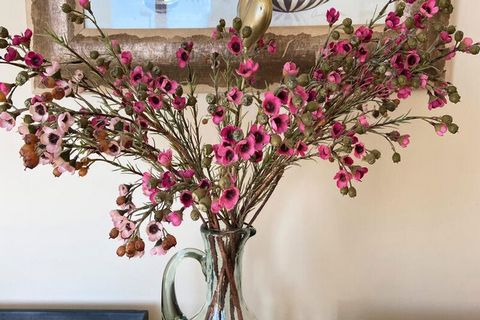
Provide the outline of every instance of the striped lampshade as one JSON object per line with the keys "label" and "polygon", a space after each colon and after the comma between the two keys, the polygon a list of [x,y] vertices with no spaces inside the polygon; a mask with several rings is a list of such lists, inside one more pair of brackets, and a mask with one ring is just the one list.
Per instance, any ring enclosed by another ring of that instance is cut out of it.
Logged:
{"label": "striped lampshade", "polygon": [[316,7],[320,5],[329,1],[330,0],[273,0],[273,7],[274,11],[281,12],[296,12],[308,10]]}

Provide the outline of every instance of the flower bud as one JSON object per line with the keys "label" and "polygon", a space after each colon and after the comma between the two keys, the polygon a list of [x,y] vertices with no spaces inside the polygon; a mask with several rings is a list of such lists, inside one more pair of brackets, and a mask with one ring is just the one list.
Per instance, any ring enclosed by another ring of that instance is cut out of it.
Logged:
{"label": "flower bud", "polygon": [[153,76],[157,76],[161,75],[162,72],[160,67],[158,66],[154,66],[152,69],[152,74]]}
{"label": "flower bud", "polygon": [[480,52],[480,46],[476,45],[475,45],[473,46],[469,49],[469,51],[470,53],[474,55],[478,55]]}
{"label": "flower bud", "polygon": [[145,250],[145,244],[143,240],[139,238],[140,239],[136,239],[134,244],[135,246],[136,251],[141,252]]}
{"label": "flower bud", "polygon": [[355,188],[354,187],[350,187],[348,190],[348,194],[350,198],[355,198],[357,196],[357,192]]}
{"label": "flower bud", "polygon": [[309,81],[309,77],[308,74],[305,73],[298,75],[297,80],[299,85],[304,87],[308,85]]}
{"label": "flower bud", "polygon": [[113,228],[113,230],[112,228],[109,234],[110,239],[116,239],[119,235],[119,230],[117,228]]}
{"label": "flower bud", "polygon": [[216,96],[214,94],[210,93],[208,94],[207,94],[206,98],[206,102],[210,105],[212,105],[216,103]]}
{"label": "flower bud", "polygon": [[1,28],[0,26],[0,38],[7,38],[9,36],[9,32],[7,28],[6,30],[6,28],[2,26]]}
{"label": "flower bud", "polygon": [[261,113],[257,115],[257,121],[258,123],[263,125],[268,123],[268,116],[265,114]]}
{"label": "flower bud", "polygon": [[27,81],[28,83],[29,77],[28,72],[24,71],[22,71],[17,75],[16,80],[16,84],[19,86],[23,86]]}
{"label": "flower bud", "polygon": [[118,247],[116,252],[117,256],[121,257],[125,256],[126,252],[126,247],[127,246],[123,245],[119,247]]}
{"label": "flower bud", "polygon": [[198,206],[199,209],[204,212],[208,212],[211,206],[211,198],[209,196],[205,196],[207,197],[202,198],[199,203]]}
{"label": "flower bud", "polygon": [[172,235],[168,234],[162,242],[162,248],[167,251],[173,247],[175,247],[177,244],[176,238]]}
{"label": "flower bud", "polygon": [[128,256],[134,255],[136,251],[135,247],[135,243],[132,241],[131,241],[127,243],[126,248],[126,252]]}
{"label": "flower bud", "polygon": [[344,25],[342,26],[348,27],[352,26],[352,22],[353,22],[351,18],[345,18],[342,23]]}
{"label": "flower bud", "polygon": [[242,100],[242,104],[245,106],[250,106],[253,102],[253,97],[251,95],[247,94],[243,96]]}
{"label": "flower bud", "polygon": [[193,193],[192,195],[195,202],[199,202],[202,198],[206,196],[207,192],[207,189],[197,188]]}
{"label": "flower bud", "polygon": [[285,83],[288,88],[292,90],[296,88],[298,84],[298,82],[296,78],[294,77],[288,77],[285,82]]}
{"label": "flower bud", "polygon": [[225,27],[226,25],[226,21],[224,19],[220,19],[219,21],[219,25],[222,27]]}
{"label": "flower bud", "polygon": [[242,37],[245,38],[249,38],[251,36],[252,32],[252,28],[249,26],[245,26],[244,28],[243,26],[242,33]]}
{"label": "flower bud", "polygon": [[313,117],[311,113],[307,112],[308,113],[304,113],[301,117],[302,123],[306,126],[311,126],[313,123]]}
{"label": "flower bud", "polygon": [[453,123],[449,125],[448,126],[448,131],[453,134],[456,134],[457,133],[459,129],[458,125],[457,125]]}
{"label": "flower bud", "polygon": [[371,151],[371,152],[377,161],[378,160],[381,158],[381,152],[378,150],[375,149]]}
{"label": "flower bud", "polygon": [[448,125],[453,123],[453,120],[452,116],[448,115],[445,115],[441,117],[441,119],[443,123]]}
{"label": "flower bud", "polygon": [[194,221],[198,221],[200,218],[201,214],[199,210],[195,209],[192,210],[190,215],[192,220]]}
{"label": "flower bud", "polygon": [[270,141],[271,145],[275,147],[279,147],[282,143],[282,139],[279,135],[275,134],[273,134]]}
{"label": "flower bud", "polygon": [[395,152],[392,157],[392,161],[395,163],[399,163],[401,160],[401,155],[399,153]]}
{"label": "flower bud", "polygon": [[351,26],[345,26],[344,25],[343,30],[346,34],[352,34],[354,32],[354,28]]}
{"label": "flower bud", "polygon": [[88,167],[83,167],[79,169],[78,173],[80,177],[85,177],[88,173],[88,169],[89,171]]}
{"label": "flower bud", "polygon": [[454,93],[450,95],[449,94],[449,99],[452,103],[456,103],[455,104],[460,102],[461,98],[461,97],[458,93]]}
{"label": "flower bud", "polygon": [[4,49],[7,48],[9,44],[8,44],[7,40],[3,39],[0,39],[0,49]]}
{"label": "flower bud", "polygon": [[408,17],[405,21],[405,25],[407,29],[413,29],[415,26],[415,22],[413,18],[412,17]]}
{"label": "flower bud", "polygon": [[331,34],[332,39],[334,40],[338,40],[340,37],[340,33],[336,30],[334,30]]}
{"label": "flower bud", "polygon": [[234,131],[232,135],[233,139],[238,142],[239,141],[243,139],[244,138],[244,134],[242,130],[240,129],[238,129]]}
{"label": "flower bud", "polygon": [[64,3],[61,8],[63,12],[67,14],[72,12],[73,10],[73,9],[68,3]]}
{"label": "flower bud", "polygon": [[232,24],[234,29],[238,31],[242,28],[242,21],[239,17],[235,17],[233,20]]}
{"label": "flower bud", "polygon": [[207,144],[203,146],[203,153],[205,156],[209,156],[213,151],[213,146],[211,144]]}
{"label": "flower bud", "polygon": [[224,177],[221,178],[219,182],[219,185],[223,190],[228,189],[231,185],[231,181],[229,177],[224,176]]}
{"label": "flower bud", "polygon": [[463,31],[458,30],[455,34],[454,37],[455,41],[459,42],[463,40],[464,36],[464,35]]}
{"label": "flower bud", "polygon": [[347,187],[340,189],[340,193],[343,195],[347,195],[349,190],[349,188],[345,188]]}
{"label": "flower bud", "polygon": [[211,166],[212,161],[212,157],[206,157],[202,159],[202,166],[207,168]]}

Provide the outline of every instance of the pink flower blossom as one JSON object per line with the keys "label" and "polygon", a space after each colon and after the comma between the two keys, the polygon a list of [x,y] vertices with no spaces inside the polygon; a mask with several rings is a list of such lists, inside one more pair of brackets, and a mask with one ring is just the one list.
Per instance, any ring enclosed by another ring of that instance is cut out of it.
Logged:
{"label": "pink flower blossom", "polygon": [[180,212],[176,211],[174,211],[172,212],[166,216],[166,221],[171,223],[173,226],[177,227],[181,225],[183,220],[183,216]]}
{"label": "pink flower blossom", "polygon": [[402,71],[405,67],[405,63],[403,55],[401,53],[397,53],[390,60],[392,67],[399,71]]}
{"label": "pink flower blossom", "polygon": [[442,31],[441,33],[440,31],[440,38],[444,43],[448,43],[452,42],[453,39],[451,35],[446,31]]}
{"label": "pink flower blossom", "polygon": [[238,161],[238,156],[237,154],[232,147],[219,145],[218,144],[213,146],[215,156],[216,160],[217,163],[223,166],[228,166]]}
{"label": "pink flower blossom", "polygon": [[25,64],[30,67],[34,69],[40,68],[42,65],[44,61],[44,59],[42,55],[38,53],[31,51],[27,53],[25,57]]}
{"label": "pink flower blossom", "polygon": [[7,50],[6,54],[4,56],[5,61],[7,62],[11,62],[17,59],[18,58],[18,54],[17,50],[11,47],[9,47],[5,50]]}
{"label": "pink flower blossom", "polygon": [[163,225],[159,222],[155,221],[151,221],[147,226],[146,229],[148,240],[154,242],[158,241],[162,238],[163,234]]}
{"label": "pink flower blossom", "polygon": [[244,95],[242,91],[240,91],[237,87],[233,87],[227,94],[227,97],[228,101],[235,103],[236,105],[240,105],[242,101],[243,95]]}
{"label": "pink flower blossom", "polygon": [[270,136],[266,131],[264,126],[255,124],[253,125],[252,125],[250,129],[249,134],[253,136],[255,144],[254,143],[255,150],[262,150],[266,144],[267,145],[270,141]]}
{"label": "pink flower blossom", "polygon": [[368,172],[368,168],[364,167],[358,167],[354,172],[354,179],[357,181],[361,182],[363,180],[361,180]]}
{"label": "pink flower blossom", "polygon": [[395,12],[391,12],[387,15],[386,22],[386,26],[391,29],[398,29],[398,28],[400,25],[400,17],[397,16]]}
{"label": "pink flower blossom", "polygon": [[444,107],[445,106],[447,102],[445,98],[441,97],[432,97],[429,102],[428,105],[428,109],[430,110]]}
{"label": "pink flower blossom", "polygon": [[364,115],[360,115],[362,116],[359,116],[358,120],[359,124],[366,128],[370,127],[369,126],[369,123],[366,116]]}
{"label": "pink flower blossom", "polygon": [[273,55],[274,54],[277,52],[277,45],[276,41],[272,39],[268,43],[267,49],[268,53]]}
{"label": "pink flower blossom", "polygon": [[266,115],[270,116],[274,116],[278,115],[280,110],[281,104],[281,100],[272,93],[271,92],[267,92],[262,102],[262,108]]}
{"label": "pink flower blossom", "polygon": [[133,106],[133,110],[137,113],[142,113],[144,112],[146,107],[144,102],[140,101],[136,101],[138,102],[135,102]]}
{"label": "pink flower blossom", "polygon": [[187,66],[188,62],[189,62],[190,54],[188,51],[183,48],[179,48],[176,53],[177,61],[180,68],[183,69]]}
{"label": "pink flower blossom", "polygon": [[245,160],[249,160],[253,155],[255,151],[255,139],[253,135],[249,135],[244,139],[238,142],[234,149],[241,159]]}
{"label": "pink flower blossom", "polygon": [[426,0],[421,6],[419,11],[426,17],[429,18],[431,18],[438,13],[440,9],[439,8],[436,3],[436,0]]}
{"label": "pink flower blossom", "polygon": [[114,141],[110,141],[108,144],[106,153],[111,156],[116,157],[120,155],[121,149],[121,148],[118,142]]}
{"label": "pink flower blossom", "polygon": [[237,56],[241,54],[243,50],[243,43],[241,38],[240,40],[240,37],[234,34],[231,38],[227,45],[228,50],[234,55]]}
{"label": "pink flower blossom", "polygon": [[[336,45],[336,49],[338,53],[343,55],[351,52],[353,48],[352,44],[347,40],[340,40]],[[314,75],[314,77],[317,81],[320,80],[316,78],[319,78],[319,77]],[[320,70],[316,70],[316,72],[320,72],[322,75],[324,74]],[[320,79],[323,78],[323,76],[322,76]]]}
{"label": "pink flower blossom", "polygon": [[319,156],[321,159],[326,160],[330,159],[331,155],[331,150],[329,146],[325,145],[319,145],[318,148],[318,152]]}
{"label": "pink flower blossom", "polygon": [[181,177],[188,180],[193,178],[195,174],[195,171],[192,169],[187,169],[185,170],[180,170],[179,173]]}
{"label": "pink flower blossom", "polygon": [[222,138],[222,140],[227,142],[231,144],[235,144],[236,142],[233,135],[237,130],[241,130],[241,129],[235,126],[231,125],[227,125],[227,126],[223,128],[220,132],[220,134]]}
{"label": "pink flower blossom", "polygon": [[163,173],[160,180],[160,186],[165,189],[167,189],[167,190],[171,188],[176,184],[176,180],[175,176],[172,172],[168,171],[167,171]]}
{"label": "pink flower blossom", "polygon": [[420,82],[420,87],[424,89],[425,89],[428,83],[428,79],[429,79],[428,75],[425,74],[421,74],[419,78]]}
{"label": "pink flower blossom", "polygon": [[11,131],[15,126],[16,122],[14,118],[8,113],[6,112],[2,112],[0,115],[0,128],[3,128],[7,130],[7,131]]}
{"label": "pink flower blossom", "polygon": [[154,109],[156,110],[164,108],[163,107],[163,100],[161,95],[153,94],[149,96],[147,100],[149,105]]}
{"label": "pink flower blossom", "polygon": [[153,247],[150,251],[150,254],[153,256],[165,256],[167,254],[167,250],[165,250],[161,245]]}
{"label": "pink flower blossom", "polygon": [[361,42],[369,42],[372,38],[373,34],[373,30],[372,29],[365,26],[360,26],[355,32],[355,34]]}
{"label": "pink flower blossom", "polygon": [[250,78],[251,77],[257,72],[259,68],[259,64],[255,62],[250,58],[246,61],[241,63],[238,69],[236,69],[236,73],[246,79]]}
{"label": "pink flower blossom", "polygon": [[366,153],[366,151],[365,147],[363,143],[357,143],[354,147],[354,156],[359,159],[362,159]]}
{"label": "pink flower blossom", "polygon": [[169,150],[161,151],[159,154],[157,158],[158,162],[163,166],[168,167],[170,166],[172,161],[173,153],[171,149],[167,149]]}
{"label": "pink flower blossom", "polygon": [[90,0],[78,0],[79,3],[83,8],[88,9],[90,8]]}
{"label": "pink flower blossom", "polygon": [[61,68],[60,64],[56,61],[53,61],[51,65],[45,68],[45,72],[42,74],[45,75],[47,77],[51,77],[55,75],[60,69]]}
{"label": "pink flower blossom", "polygon": [[295,150],[287,145],[284,141],[277,150],[277,152],[279,155],[291,157],[292,156],[295,154]]}
{"label": "pink flower blossom", "polygon": [[352,178],[352,174],[344,169],[342,169],[338,171],[334,177],[334,180],[336,180],[337,187],[340,189],[342,189],[348,187],[349,183],[350,182]]}
{"label": "pink flower blossom", "polygon": [[152,184],[152,180],[154,179],[151,174],[152,173],[146,172],[144,172],[142,178],[142,190],[144,194],[144,195],[149,196],[153,193],[154,193],[156,189],[155,188]]}
{"label": "pink flower blossom", "polygon": [[272,129],[275,133],[280,134],[284,133],[287,131],[290,124],[290,119],[288,115],[286,114],[282,114],[271,118],[270,123]]}
{"label": "pink flower blossom", "polygon": [[300,156],[303,157],[305,156],[307,151],[308,151],[308,147],[306,143],[302,141],[299,141],[296,146],[295,150],[295,154]]}
{"label": "pink flower blossom", "polygon": [[438,136],[444,136],[448,131],[448,126],[445,124],[443,123],[436,126],[435,125],[435,130]]}
{"label": "pink flower blossom", "polygon": [[160,88],[165,92],[170,94],[174,94],[175,93],[177,89],[179,84],[176,81],[165,78],[164,77],[160,84]]}
{"label": "pink flower blossom", "polygon": [[337,122],[334,123],[331,129],[331,134],[334,139],[336,139],[343,135],[345,132],[345,127],[342,123],[337,121]]}
{"label": "pink flower blossom", "polygon": [[179,196],[180,201],[185,208],[187,208],[193,205],[193,199],[192,192],[188,190],[186,190],[181,192],[180,197]]}
{"label": "pink flower blossom", "polygon": [[212,116],[213,116],[213,120],[214,124],[219,125],[223,120],[225,115],[225,111],[223,107],[221,106],[217,106]]}
{"label": "pink flower blossom", "polygon": [[118,188],[119,194],[119,196],[127,196],[129,192],[129,188],[130,189],[127,185],[123,184],[121,184],[121,186],[120,184]]}
{"label": "pink flower blossom", "polygon": [[129,51],[122,51],[120,55],[120,60],[123,65],[130,65],[132,63],[133,57],[132,53]]}
{"label": "pink flower blossom", "polygon": [[37,122],[43,122],[47,121],[49,116],[46,105],[43,103],[40,102],[33,104],[29,107],[29,111],[32,116],[33,120]]}
{"label": "pink flower blossom", "polygon": [[210,211],[215,214],[219,213],[221,211],[222,207],[220,203],[219,199],[213,199],[210,207]]}
{"label": "pink flower blossom", "polygon": [[409,87],[402,87],[398,92],[397,97],[400,99],[406,99],[411,96],[412,92],[412,89]]}
{"label": "pink flower blossom", "polygon": [[408,68],[411,69],[415,67],[420,63],[421,59],[419,55],[416,50],[414,50],[409,52],[406,59],[406,63]]}
{"label": "pink flower blossom", "polygon": [[327,22],[328,22],[331,27],[336,22],[337,22],[340,17],[340,12],[338,11],[334,8],[330,8],[327,12],[326,15]]}
{"label": "pink flower blossom", "polygon": [[75,120],[71,115],[71,114],[67,112],[65,113],[60,114],[57,120],[58,128],[61,132],[66,133],[68,130],[73,124]]}
{"label": "pink flower blossom", "polygon": [[403,148],[405,148],[409,145],[410,141],[410,135],[407,134],[405,135],[400,136],[398,141],[399,145]]}
{"label": "pink flower blossom", "polygon": [[174,108],[177,110],[184,110],[186,106],[187,101],[185,97],[179,96],[175,96],[172,103]]}
{"label": "pink flower blossom", "polygon": [[327,77],[327,80],[332,83],[339,84],[341,82],[342,78],[340,74],[341,73],[335,72],[337,71],[333,71],[329,73]]}
{"label": "pink flower blossom", "polygon": [[145,75],[142,67],[141,66],[137,66],[131,71],[130,76],[130,81],[132,85],[137,85],[142,82]]}
{"label": "pink flower blossom", "polygon": [[235,207],[239,199],[240,193],[239,194],[239,189],[235,187],[231,187],[231,188],[226,189],[223,191],[221,196],[219,200],[221,206],[230,211]]}
{"label": "pink flower blossom", "polygon": [[288,62],[284,64],[283,69],[283,77],[292,76],[294,77],[298,75],[299,71],[299,69],[294,62]]}

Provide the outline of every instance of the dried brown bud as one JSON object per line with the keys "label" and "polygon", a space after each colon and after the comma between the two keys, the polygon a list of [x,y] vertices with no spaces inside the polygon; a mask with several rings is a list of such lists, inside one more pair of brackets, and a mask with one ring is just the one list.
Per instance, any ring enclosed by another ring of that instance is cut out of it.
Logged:
{"label": "dried brown bud", "polygon": [[119,196],[116,201],[117,205],[120,206],[125,204],[126,202],[126,197],[124,196]]}
{"label": "dried brown bud", "polygon": [[112,228],[109,234],[110,239],[116,239],[119,235],[119,230],[117,228],[113,228],[113,230]]}
{"label": "dried brown bud", "polygon": [[135,244],[133,241],[131,241],[127,243],[126,248],[126,252],[128,256],[132,255],[132,254],[134,255],[136,251]]}
{"label": "dried brown bud", "polygon": [[126,254],[126,247],[127,246],[123,245],[119,247],[118,247],[116,252],[117,256],[122,257]]}
{"label": "dried brown bud", "polygon": [[25,144],[30,145],[35,145],[37,144],[39,140],[37,136],[34,134],[27,134],[24,138],[24,140]]}
{"label": "dried brown bud", "polygon": [[135,241],[135,247],[136,251],[141,252],[145,250],[145,244],[143,240],[142,239],[138,239],[136,240]]}
{"label": "dried brown bud", "polygon": [[81,177],[85,177],[88,173],[88,167],[81,167],[78,171],[79,176]]}
{"label": "dried brown bud", "polygon": [[175,237],[172,235],[168,234],[164,240],[163,240],[162,244],[162,248],[166,251],[167,251],[173,247],[174,247],[177,245],[177,241]]}
{"label": "dried brown bud", "polygon": [[60,100],[64,98],[65,96],[65,92],[63,88],[57,87],[53,89],[51,93],[53,98],[56,100]]}
{"label": "dried brown bud", "polygon": [[36,148],[34,144],[25,144],[20,150],[20,155],[23,159],[24,165],[26,168],[33,169],[37,166],[38,166],[40,160],[38,155],[36,152]]}

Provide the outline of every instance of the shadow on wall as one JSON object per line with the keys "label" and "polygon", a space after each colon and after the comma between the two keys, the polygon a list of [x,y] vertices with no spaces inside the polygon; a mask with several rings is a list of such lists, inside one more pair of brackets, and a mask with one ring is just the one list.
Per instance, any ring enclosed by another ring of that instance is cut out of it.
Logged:
{"label": "shadow on wall", "polygon": [[435,308],[435,310],[421,309],[411,309],[413,308],[404,309],[396,308],[398,309],[375,307],[366,303],[362,304],[353,302],[339,302],[338,316],[337,320],[476,320],[480,319],[480,308],[475,310],[456,310],[453,308],[443,309],[439,307]]}
{"label": "shadow on wall", "polygon": [[149,315],[149,320],[161,320],[161,314],[157,304],[152,304],[107,304],[109,303],[101,304],[95,304],[64,303],[60,304],[0,304],[0,309],[34,310],[139,310],[143,311],[144,310],[148,311]]}

